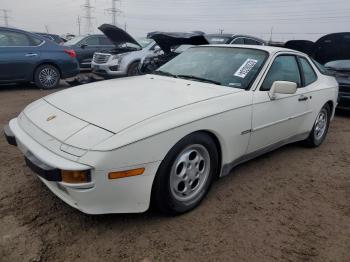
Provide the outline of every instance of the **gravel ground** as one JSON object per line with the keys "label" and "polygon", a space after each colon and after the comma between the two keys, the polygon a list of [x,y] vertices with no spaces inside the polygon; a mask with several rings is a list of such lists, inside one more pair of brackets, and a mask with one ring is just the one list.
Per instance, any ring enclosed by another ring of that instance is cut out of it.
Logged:
{"label": "gravel ground", "polygon": [[[312,149],[304,148],[297,144],[287,146],[235,168],[231,175],[217,181],[207,197],[197,209],[187,214],[176,217],[165,217],[154,212],[148,212],[144,214],[89,216],[73,209],[54,196],[25,166],[23,158],[16,148],[7,145],[4,138],[0,136],[0,261],[185,261],[332,261],[350,261],[350,114],[342,113],[337,115],[331,126],[326,141],[320,148]],[[14,117],[30,102],[49,93],[30,87],[0,87],[0,127]]]}

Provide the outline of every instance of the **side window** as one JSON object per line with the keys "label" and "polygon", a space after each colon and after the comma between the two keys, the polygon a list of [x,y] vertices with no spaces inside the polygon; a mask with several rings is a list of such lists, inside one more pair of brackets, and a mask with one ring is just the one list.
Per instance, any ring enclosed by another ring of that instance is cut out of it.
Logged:
{"label": "side window", "polygon": [[317,80],[317,76],[310,64],[307,60],[307,59],[300,57],[300,62],[304,76],[304,81],[305,86],[309,85]]}
{"label": "side window", "polygon": [[90,36],[92,37],[87,37],[89,38],[85,39],[83,43],[89,46],[94,46],[99,45],[99,38],[94,36]]}
{"label": "side window", "polygon": [[235,39],[230,43],[233,44],[242,44],[243,45],[244,43],[244,39],[240,37]]}
{"label": "side window", "polygon": [[111,41],[106,37],[99,37],[99,44],[102,45],[113,45]]}
{"label": "side window", "polygon": [[273,63],[269,70],[269,71],[260,89],[261,90],[265,91],[269,91],[272,85],[275,81],[288,81],[297,83],[298,87],[302,86],[301,85],[301,82],[299,68],[297,62],[296,57],[291,55],[281,55],[276,58]]}
{"label": "side window", "polygon": [[0,31],[0,46],[33,46],[35,45],[26,34],[9,31]]}
{"label": "side window", "polygon": [[258,44],[257,41],[253,40],[254,39],[245,38],[244,41],[245,44],[248,45],[257,45]]}

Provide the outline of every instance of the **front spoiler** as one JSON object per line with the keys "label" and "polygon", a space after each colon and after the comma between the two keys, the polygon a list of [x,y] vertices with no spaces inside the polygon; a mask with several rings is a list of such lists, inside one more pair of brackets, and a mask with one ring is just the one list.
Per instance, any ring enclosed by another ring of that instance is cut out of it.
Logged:
{"label": "front spoiler", "polygon": [[9,129],[9,125],[6,125],[3,130],[4,131],[4,135],[8,143],[9,144],[15,146],[17,146],[17,142],[15,137],[10,128]]}

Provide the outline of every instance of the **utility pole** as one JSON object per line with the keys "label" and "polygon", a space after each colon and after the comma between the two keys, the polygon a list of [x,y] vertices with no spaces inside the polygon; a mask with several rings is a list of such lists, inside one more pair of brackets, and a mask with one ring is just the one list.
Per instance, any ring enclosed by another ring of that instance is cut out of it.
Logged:
{"label": "utility pole", "polygon": [[85,12],[85,16],[83,17],[86,21],[85,27],[85,31],[87,34],[92,33],[93,33],[93,24],[92,20],[95,18],[91,16],[91,11],[94,7],[91,6],[90,0],[85,0],[85,5],[83,5],[84,10]]}
{"label": "utility pole", "polygon": [[105,10],[110,13],[112,16],[112,24],[115,26],[117,26],[117,15],[122,13],[122,11],[118,8],[117,7],[117,3],[121,1],[122,0],[111,0],[112,2],[112,7],[108,9]]}
{"label": "utility pole", "polygon": [[222,35],[224,31],[224,29],[219,29],[220,34]]}
{"label": "utility pole", "polygon": [[270,32],[270,44],[272,42],[273,36],[273,27],[272,25]]}
{"label": "utility pole", "polygon": [[79,15],[77,19],[78,29],[79,35],[81,35],[81,19]]}
{"label": "utility pole", "polygon": [[3,18],[4,20],[4,25],[7,27],[9,27],[9,25],[8,21],[10,17],[9,18],[8,13],[11,11],[7,9],[0,9],[0,12],[1,10],[3,14],[4,15],[0,16],[0,18]]}
{"label": "utility pole", "polygon": [[45,25],[45,29],[48,34],[49,32],[49,30],[48,25]]}

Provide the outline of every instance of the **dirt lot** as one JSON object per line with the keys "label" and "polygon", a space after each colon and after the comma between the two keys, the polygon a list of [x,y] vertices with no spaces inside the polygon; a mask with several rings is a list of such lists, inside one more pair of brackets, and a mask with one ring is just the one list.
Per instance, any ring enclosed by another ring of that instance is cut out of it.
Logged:
{"label": "dirt lot", "polygon": [[[236,168],[231,175],[218,181],[200,207],[188,214],[177,217],[165,217],[151,211],[145,214],[91,216],[85,215],[69,207],[51,193],[25,166],[22,156],[16,148],[7,145],[4,138],[0,136],[0,261],[180,261],[350,261],[350,114],[337,114],[324,145],[317,149],[307,149],[295,144],[287,146]],[[0,127],[17,114],[30,102],[49,93],[32,88],[16,87],[0,87]]]}

